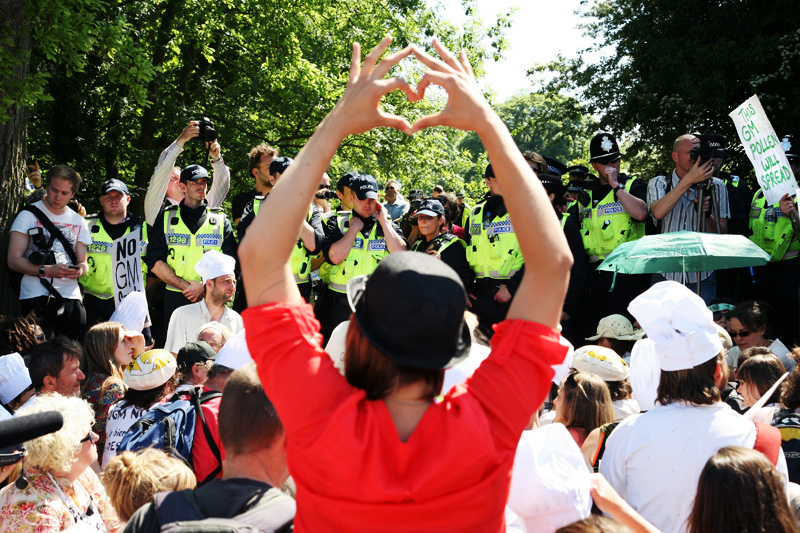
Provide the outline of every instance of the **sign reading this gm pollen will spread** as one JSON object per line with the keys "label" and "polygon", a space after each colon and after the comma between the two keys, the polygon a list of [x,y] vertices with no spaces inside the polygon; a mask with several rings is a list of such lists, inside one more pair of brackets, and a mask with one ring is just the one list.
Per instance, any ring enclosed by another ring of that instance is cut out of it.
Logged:
{"label": "sign reading this gm pollen will spread", "polygon": [[794,195],[798,186],[793,176],[790,166],[780,142],[760,103],[758,96],[754,95],[729,114],[735,124],[739,137],[756,172],[757,179],[763,191],[768,205],[778,202],[785,194]]}

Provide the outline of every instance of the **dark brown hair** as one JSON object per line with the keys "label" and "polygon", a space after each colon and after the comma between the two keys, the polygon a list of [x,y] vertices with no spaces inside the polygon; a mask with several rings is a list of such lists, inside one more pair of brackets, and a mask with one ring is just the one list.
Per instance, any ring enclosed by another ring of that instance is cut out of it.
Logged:
{"label": "dark brown hair", "polygon": [[220,439],[227,453],[231,455],[245,455],[259,449],[270,447],[284,430],[274,406],[266,395],[257,373],[255,363],[250,363],[232,373],[225,385],[219,411],[219,431]]}
{"label": "dark brown hair", "polygon": [[612,402],[627,399],[633,394],[633,390],[628,378],[620,381],[606,381],[607,386],[608,386]]}
{"label": "dark brown hair", "polygon": [[661,405],[667,405],[674,402],[683,401],[697,405],[710,405],[720,400],[720,393],[715,384],[714,376],[717,364],[722,362],[723,354],[721,353],[701,364],[689,369],[674,371],[662,371],[658,388],[656,401]]}
{"label": "dark brown hair", "polygon": [[[740,383],[745,382],[755,384],[759,393],[759,397],[767,392],[772,385],[785,373],[785,369],[778,357],[771,353],[755,355],[749,358],[738,368],[737,377]],[[780,390],[776,390],[767,402],[769,404],[779,402],[780,396]]]}
{"label": "dark brown hair", "polygon": [[560,528],[554,533],[633,533],[631,529],[615,519],[608,517],[597,515],[590,515],[589,517],[575,522],[566,526]]}
{"label": "dark brown hair", "polygon": [[37,391],[41,391],[44,385],[43,381],[46,376],[58,378],[66,363],[78,358],[81,363],[82,349],[80,344],[73,340],[62,336],[58,336],[51,340],[36,346],[32,351],[27,363],[32,384]]}
{"label": "dark brown hair", "polygon": [[82,179],[78,172],[66,165],[55,165],[49,169],[46,175],[46,181],[48,185],[55,179],[62,179],[70,182],[72,191],[73,193],[77,193],[82,182]]}
{"label": "dark brown hair", "polygon": [[759,330],[763,327],[766,327],[764,335],[767,338],[774,339],[776,335],[771,325],[774,312],[773,308],[766,301],[757,300],[742,302],[738,304],[731,317],[738,319],[747,330],[752,332]]}
{"label": "dark brown hair", "polygon": [[752,532],[798,532],[798,526],[788,504],[781,476],[762,453],[748,448],[731,446],[721,449],[709,459],[701,473],[692,511],[688,519],[688,533],[700,533],[734,531],[747,533]]}
{"label": "dark brown hair", "polygon": [[572,371],[564,380],[561,389],[563,404],[561,408],[564,426],[579,430],[584,440],[591,431],[603,425],[614,421],[614,415],[610,393],[606,382],[597,375],[587,372]]}
{"label": "dark brown hair", "polygon": [[741,367],[743,363],[752,357],[758,355],[771,355],[772,351],[768,347],[760,346],[753,346],[743,351],[738,355],[737,362],[737,369]]}
{"label": "dark brown hair", "polygon": [[25,316],[0,315],[0,353],[5,354],[9,354],[15,352],[25,355],[28,353],[39,343],[36,337],[35,329],[37,325],[37,317],[33,311]]}
{"label": "dark brown hair", "polygon": [[384,398],[399,387],[420,381],[424,382],[426,386],[424,397],[431,400],[441,393],[444,379],[444,370],[435,370],[416,368],[398,364],[374,346],[364,334],[355,317],[351,315],[346,341],[345,358],[345,377],[350,384],[365,391],[368,399],[373,400]]}
{"label": "dark brown hair", "polygon": [[165,397],[165,396],[174,392],[178,385],[178,377],[174,374],[169,380],[159,387],[146,390],[136,390],[129,387],[122,398],[126,405],[132,405],[141,409],[148,409]]}
{"label": "dark brown hair", "polygon": [[792,350],[791,354],[796,363],[795,368],[782,384],[780,400],[783,408],[793,410],[800,408],[800,348],[797,347]]}

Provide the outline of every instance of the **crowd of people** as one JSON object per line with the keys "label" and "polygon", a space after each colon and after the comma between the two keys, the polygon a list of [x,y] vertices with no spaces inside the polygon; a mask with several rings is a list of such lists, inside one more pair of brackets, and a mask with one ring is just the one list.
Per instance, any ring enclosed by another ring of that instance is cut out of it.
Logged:
{"label": "crowd of people", "polygon": [[[48,170],[43,191],[34,195],[12,223],[7,267],[17,273],[23,317],[0,316],[0,422],[56,412],[63,418],[63,427],[0,450],[0,531],[212,531],[214,527],[254,528],[256,531],[800,531],[800,367],[797,201],[787,196],[770,207],[743,180],[722,171],[726,140],[718,134],[681,134],[672,146],[673,172],[644,181],[620,172],[621,148],[612,132],[600,132],[589,141],[591,167],[571,166],[533,152],[520,153],[503,123],[482,97],[464,53],[456,57],[434,40],[439,59],[412,45],[381,59],[391,40],[388,37],[363,60],[355,44],[348,89],[294,160],[263,143],[250,150],[253,189],[232,198],[232,214],[221,208],[231,186],[216,134],[210,135],[207,120],[191,122],[159,158],[144,200],[144,217],[128,210],[131,198],[126,183],[110,178],[101,187],[101,213],[87,216],[70,207],[83,179],[73,168],[58,164]],[[338,179],[334,188],[326,171],[341,142],[349,135],[390,126],[410,135],[435,125],[477,132],[491,163],[485,169],[486,194],[471,206],[462,191],[455,194],[437,184],[429,196],[390,179],[382,187],[372,175],[351,171]],[[688,230],[746,235],[772,257],[764,267],[698,273],[616,275],[596,267],[620,245],[648,234]],[[413,102],[433,83],[450,95],[446,109],[412,123],[380,109],[381,96],[400,89]],[[114,241],[134,233],[142,290],[120,295],[115,281]],[[411,54],[429,69],[414,90],[401,78],[384,79],[392,67]],[[187,142],[196,138],[207,144],[212,173],[199,164],[175,165]],[[796,175],[800,169],[798,145],[789,134],[782,145]],[[42,187],[38,166],[29,178]]]}

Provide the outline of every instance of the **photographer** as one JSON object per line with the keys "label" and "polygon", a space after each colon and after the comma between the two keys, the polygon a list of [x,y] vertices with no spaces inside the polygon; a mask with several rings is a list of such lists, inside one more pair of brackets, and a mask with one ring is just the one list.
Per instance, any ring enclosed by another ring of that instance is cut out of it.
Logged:
{"label": "photographer", "polygon": [[[697,205],[700,186],[710,187],[704,194],[702,209],[705,219],[705,232],[716,233],[719,225],[720,233],[726,233],[730,214],[728,195],[725,184],[719,179],[713,177],[714,167],[711,157],[705,158],[701,156],[703,147],[699,138],[690,134],[679,136],[674,142],[672,156],[676,166],[670,177],[658,175],[648,183],[647,202],[649,210],[660,233],[666,233],[680,231],[698,231],[698,212]],[[707,304],[716,296],[716,279],[712,271],[701,272],[701,295]],[[682,282],[682,273],[668,273],[664,276],[658,274],[654,275],[654,282],[666,279]],[[687,286],[696,286],[698,273],[686,272]],[[711,208],[712,201],[717,202],[720,220],[718,225]]]}
{"label": "photographer", "polygon": [[[87,257],[87,245],[91,243],[91,237],[85,220],[67,205],[79,188],[82,180],[76,171],[64,165],[56,165],[47,172],[47,194],[43,199],[29,206],[16,217],[11,228],[7,259],[9,269],[23,274],[20,297],[23,314],[34,311],[41,320],[40,324],[49,339],[55,334],[76,338],[84,328],[86,317],[77,280],[88,272]],[[65,241],[70,249],[65,248]]]}
{"label": "photographer", "polygon": [[203,121],[190,121],[179,137],[161,153],[145,197],[145,219],[148,225],[153,226],[158,216],[167,206],[179,204],[184,196],[183,190],[179,187],[181,168],[175,166],[176,159],[182,152],[187,141],[194,138],[205,141],[205,145],[208,149],[213,171],[211,187],[208,193],[207,199],[209,208],[221,208],[230,187],[230,172],[223,160],[220,152],[221,148],[217,140],[217,134],[211,122],[204,117]]}

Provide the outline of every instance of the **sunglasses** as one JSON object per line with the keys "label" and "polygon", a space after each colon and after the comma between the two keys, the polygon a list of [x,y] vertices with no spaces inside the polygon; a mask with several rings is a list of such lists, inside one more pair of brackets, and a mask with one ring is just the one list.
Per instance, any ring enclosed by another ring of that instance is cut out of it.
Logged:
{"label": "sunglasses", "polygon": [[323,190],[328,188],[328,185],[322,184],[321,183],[318,187],[318,190]]}
{"label": "sunglasses", "polygon": [[93,433],[92,430],[90,430],[87,436],[80,440],[79,443],[80,444],[82,445],[85,442],[92,442],[93,437]]}
{"label": "sunglasses", "polygon": [[718,320],[723,319],[730,320],[733,316],[734,315],[730,312],[717,312],[713,313],[713,320],[717,321]]}
{"label": "sunglasses", "polygon": [[746,330],[742,330],[738,332],[734,331],[730,331],[730,336],[733,338],[741,337],[743,338],[748,337],[751,333],[750,331]]}

